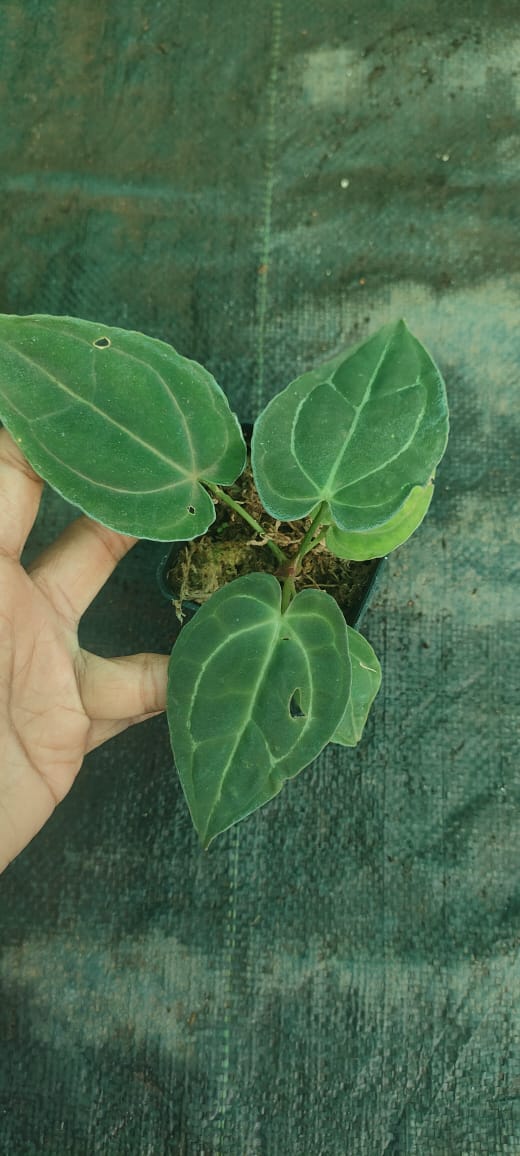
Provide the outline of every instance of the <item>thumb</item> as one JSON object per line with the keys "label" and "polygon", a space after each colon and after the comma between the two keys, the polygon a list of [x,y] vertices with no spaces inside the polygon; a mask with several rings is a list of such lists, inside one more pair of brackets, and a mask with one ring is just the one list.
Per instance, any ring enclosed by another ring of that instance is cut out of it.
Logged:
{"label": "thumb", "polygon": [[166,704],[167,676],[169,656],[153,653],[145,653],[106,659],[80,648],[78,664],[78,683],[81,697],[85,711],[92,720],[122,720],[164,711]]}

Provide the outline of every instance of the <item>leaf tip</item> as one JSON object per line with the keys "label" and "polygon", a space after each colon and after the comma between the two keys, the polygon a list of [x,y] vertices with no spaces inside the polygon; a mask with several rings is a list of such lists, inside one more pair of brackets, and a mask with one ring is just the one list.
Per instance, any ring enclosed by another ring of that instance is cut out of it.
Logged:
{"label": "leaf tip", "polygon": [[201,829],[197,828],[197,832],[202,850],[207,852],[211,843],[215,837],[215,833],[210,834],[206,826],[206,829]]}

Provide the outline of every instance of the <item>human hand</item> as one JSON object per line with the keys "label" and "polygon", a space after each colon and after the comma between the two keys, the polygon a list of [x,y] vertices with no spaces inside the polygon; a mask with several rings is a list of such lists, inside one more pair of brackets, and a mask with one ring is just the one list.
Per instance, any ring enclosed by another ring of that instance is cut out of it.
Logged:
{"label": "human hand", "polygon": [[80,618],[116,566],[138,539],[116,533],[83,515],[74,520],[57,539],[25,570],[20,563],[21,553],[36,517],[44,484],[5,429],[0,429],[0,872],[37,833],[72,786],[86,754],[133,724],[165,710],[168,656],[149,653],[105,659],[84,650],[78,643],[77,631]]}

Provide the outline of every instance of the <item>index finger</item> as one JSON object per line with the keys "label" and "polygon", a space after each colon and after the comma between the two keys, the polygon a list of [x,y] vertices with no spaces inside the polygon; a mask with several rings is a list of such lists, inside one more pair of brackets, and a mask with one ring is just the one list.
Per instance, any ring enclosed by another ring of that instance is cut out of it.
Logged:
{"label": "index finger", "polygon": [[43,480],[36,474],[23,454],[16,442],[5,428],[0,428],[0,551],[18,561],[37,516],[44,484]]}
{"label": "index finger", "polygon": [[137,542],[137,538],[114,531],[83,514],[72,521],[62,532],[28,567],[27,571],[35,583],[43,588],[57,610],[70,616],[72,625],[76,626],[83,614],[112,573],[118,563]]}

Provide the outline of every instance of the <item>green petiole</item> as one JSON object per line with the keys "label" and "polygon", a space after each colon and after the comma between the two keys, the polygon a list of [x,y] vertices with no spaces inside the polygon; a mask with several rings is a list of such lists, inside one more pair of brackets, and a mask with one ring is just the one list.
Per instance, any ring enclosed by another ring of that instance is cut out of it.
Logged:
{"label": "green petiole", "polygon": [[285,564],[289,561],[287,557],[272,539],[266,537],[264,529],[256,519],[227,493],[217,485],[206,480],[204,484],[209,489],[222,501],[243,518],[265,541],[265,543],[275,555],[279,561]]}

